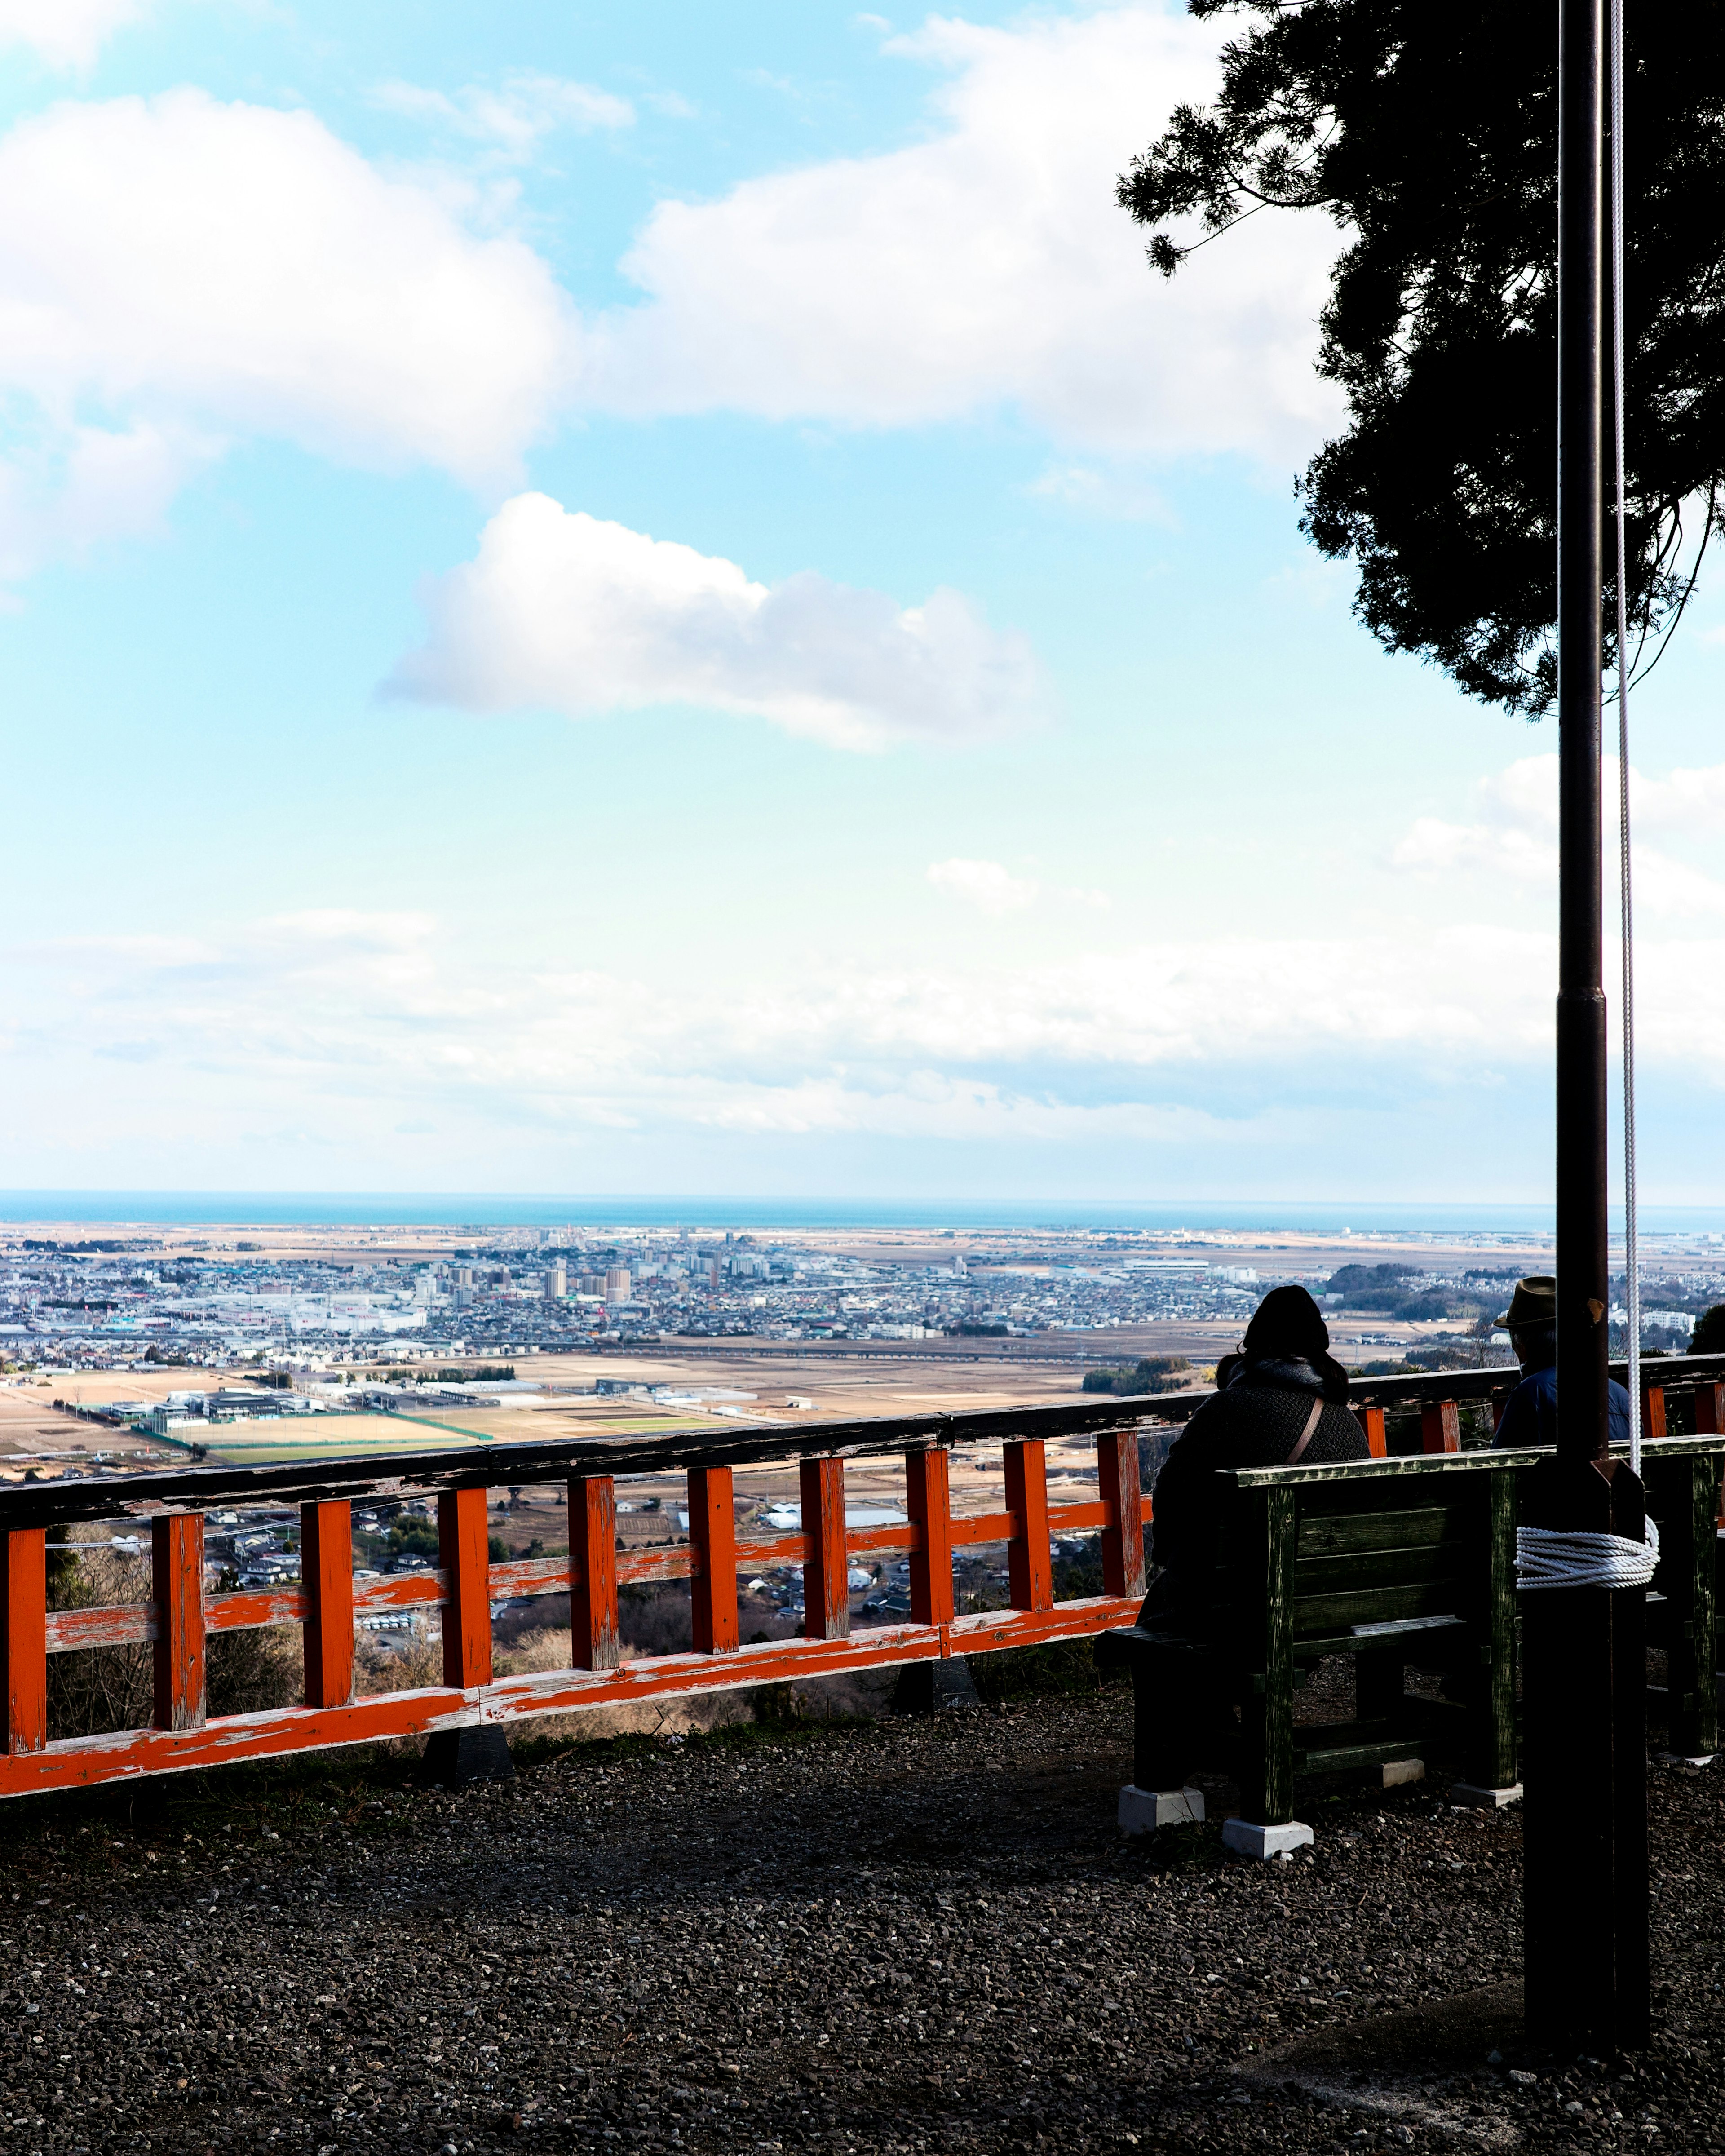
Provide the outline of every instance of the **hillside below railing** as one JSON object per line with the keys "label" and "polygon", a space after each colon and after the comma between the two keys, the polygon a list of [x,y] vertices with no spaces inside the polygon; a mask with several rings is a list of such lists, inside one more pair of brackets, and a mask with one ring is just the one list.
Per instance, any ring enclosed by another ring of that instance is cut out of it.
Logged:
{"label": "hillside below railing", "polygon": [[[1092,1635],[1132,1620],[1145,1588],[1138,1433],[1144,1401],[1090,1400],[1049,1407],[616,1440],[484,1445],[409,1459],[337,1458],[289,1466],[222,1467],[11,1486],[0,1494],[0,1614],[7,1682],[6,1753],[0,1758],[0,1797],[378,1739],[501,1731],[525,1718],[918,1663]],[[47,1670],[50,1653],[145,1643],[153,1649],[153,1715],[150,1727],[49,1741]],[[128,1520],[148,1522],[151,1592],[147,1602],[49,1612],[46,1603],[49,1526]],[[301,1584],[270,1591],[209,1593],[205,1581],[204,1513],[218,1507],[286,1502],[300,1505]],[[206,1645],[215,1633],[293,1621],[304,1630],[304,1704],[213,1718],[206,1710]],[[1100,1534],[1104,1594],[1056,1602],[1045,1450],[1048,1437],[1095,1435],[1098,1499],[1053,1507],[1058,1532]],[[360,1620],[435,1609],[441,1614],[442,1685],[355,1697],[355,1633]],[[355,1581],[352,1505],[434,1494],[439,1557],[436,1571]],[[488,1558],[487,1490],[567,1479],[569,1554],[493,1564]],[[493,1600],[567,1594],[572,1661],[568,1669],[499,1678],[493,1672]],[[623,1660],[619,1624],[619,1586],[680,1579],[690,1582],[694,1651]],[[619,1551],[615,1477],[674,1471],[688,1476],[688,1543]],[[738,1572],[800,1563],[804,1571],[803,1636],[741,1645]],[[803,1524],[793,1533],[739,1534],[732,1489],[737,1466],[797,1462]],[[908,1558],[911,1620],[851,1631],[848,1568],[857,1555]],[[845,1461],[895,1454],[904,1460],[906,1523],[850,1529],[845,1522]],[[955,1517],[949,1497],[950,1446],[1003,1444],[1007,1509]],[[1003,1543],[1008,1550],[1009,1608],[962,1615],[955,1610],[954,1550]]]}

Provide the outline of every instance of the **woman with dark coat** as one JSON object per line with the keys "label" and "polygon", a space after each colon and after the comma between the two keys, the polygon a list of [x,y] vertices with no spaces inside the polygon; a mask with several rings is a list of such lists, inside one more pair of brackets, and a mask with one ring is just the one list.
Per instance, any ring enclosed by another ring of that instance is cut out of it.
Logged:
{"label": "woman with dark coat", "polygon": [[1217,1392],[1196,1410],[1168,1455],[1153,1487],[1153,1583],[1138,1620],[1146,1628],[1204,1630],[1215,1596],[1222,1497],[1214,1470],[1328,1463],[1368,1458],[1365,1431],[1348,1405],[1349,1377],[1330,1355],[1328,1330],[1313,1299],[1302,1286],[1276,1287],[1266,1296],[1247,1327],[1240,1352],[1224,1358],[1217,1368]]}

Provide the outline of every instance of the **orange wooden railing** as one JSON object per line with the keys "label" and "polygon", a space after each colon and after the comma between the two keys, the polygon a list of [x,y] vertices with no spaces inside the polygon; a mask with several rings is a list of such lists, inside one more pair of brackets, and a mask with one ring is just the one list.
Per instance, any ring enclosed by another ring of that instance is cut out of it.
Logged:
{"label": "orange wooden railing", "polygon": [[[1143,1521],[1137,1428],[1146,1403],[1105,1400],[1014,1414],[943,1416],[916,1424],[829,1424],[817,1430],[601,1445],[483,1447],[411,1462],[341,1459],[301,1469],[196,1470],[176,1475],[13,1487],[0,1495],[0,1561],[8,1710],[0,1795],[13,1795],[347,1743],[518,1722],[528,1717],[952,1657],[1092,1634],[1132,1618],[1144,1589]],[[147,1604],[48,1611],[44,1543],[49,1521],[149,1517],[152,1589]],[[154,1648],[154,1711],[149,1728],[49,1741],[47,1658],[56,1651],[141,1643]],[[300,1498],[301,1584],[267,1592],[208,1593],[203,1555],[204,1512],[215,1506]],[[206,1713],[206,1646],[213,1633],[285,1622],[304,1629],[304,1705],[214,1718]],[[354,1629],[367,1615],[435,1608],[442,1612],[442,1686],[355,1697]],[[352,1503],[435,1490],[439,1560],[435,1573],[354,1580]],[[551,1480],[567,1470],[569,1555],[498,1563],[488,1562],[487,1488]],[[567,1593],[571,1600],[572,1667],[499,1680],[492,1670],[493,1600]],[[617,1549],[614,1475],[675,1468],[688,1475],[688,1543],[632,1551]],[[623,1661],[617,1596],[622,1584],[689,1579],[694,1651]],[[797,1563],[805,1568],[803,1637],[741,1646],[737,1573]],[[798,1458],[803,1527],[793,1533],[737,1535],[732,1498],[735,1465]],[[850,1529],[845,1516],[846,1457],[901,1452],[909,1523]],[[891,1553],[910,1559],[911,1619],[851,1631],[847,1573],[852,1558]],[[948,1489],[948,1445],[1004,1438],[1007,1509],[984,1516],[954,1517]],[[1043,1433],[1095,1433],[1100,1489],[1096,1502],[1049,1507]],[[1008,1546],[1010,1607],[976,1614],[955,1614],[953,1551],[989,1543]],[[1105,1593],[1080,1600],[1055,1601],[1050,1535],[1101,1532]]]}

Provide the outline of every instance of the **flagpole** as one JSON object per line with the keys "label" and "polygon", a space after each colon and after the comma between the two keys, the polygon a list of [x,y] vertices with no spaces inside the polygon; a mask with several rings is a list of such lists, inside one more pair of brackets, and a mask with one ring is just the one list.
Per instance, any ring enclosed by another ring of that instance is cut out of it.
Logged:
{"label": "flagpole", "polygon": [[[1560,0],[1558,350],[1558,593],[1560,885],[1556,1092],[1557,1454],[1527,1476],[1522,1524],[1642,1540],[1643,1493],[1627,1463],[1609,1459],[1608,1430],[1607,1010],[1604,989],[1602,769],[1605,206],[1604,127],[1606,73],[1604,0]],[[1525,1953],[1528,2031],[1538,2041],[1632,2046],[1647,2041],[1648,1986],[1645,1721],[1645,1591],[1582,1586],[1524,1594]]]}

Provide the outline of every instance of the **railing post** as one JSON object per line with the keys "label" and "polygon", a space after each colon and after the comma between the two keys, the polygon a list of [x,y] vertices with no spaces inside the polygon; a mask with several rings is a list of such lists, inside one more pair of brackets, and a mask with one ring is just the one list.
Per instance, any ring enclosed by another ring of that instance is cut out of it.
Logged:
{"label": "railing post", "polygon": [[1459,1407],[1455,1399],[1423,1404],[1421,1410],[1422,1451],[1425,1454],[1454,1454],[1461,1451]]}
{"label": "railing post", "polygon": [[910,1555],[912,1620],[922,1625],[949,1625],[954,1614],[948,1454],[943,1447],[932,1446],[906,1454],[907,1512],[920,1532],[919,1545]]}
{"label": "railing post", "polygon": [[1353,1411],[1361,1424],[1367,1440],[1369,1456],[1375,1458],[1387,1458],[1387,1440],[1384,1409],[1370,1405],[1358,1405]]}
{"label": "railing post", "polygon": [[804,1635],[807,1638],[831,1640],[848,1637],[850,1631],[846,1538],[844,1462],[839,1457],[823,1456],[803,1459],[798,1463],[802,1525],[804,1537]]}
{"label": "railing post", "polygon": [[1644,1440],[1663,1439],[1667,1435],[1665,1396],[1664,1389],[1661,1385],[1644,1383],[1642,1391],[1641,1434]]}
{"label": "railing post", "polygon": [[305,1502],[301,1506],[301,1579],[307,1607],[304,1627],[304,1696],[306,1707],[331,1707],[349,1705],[354,1695],[354,1618],[351,1503],[342,1501]]}
{"label": "railing post", "polygon": [[1004,1449],[1006,1504],[1014,1521],[1014,1531],[1009,1543],[1009,1592],[1013,1608],[1028,1611],[1046,1611],[1054,1606],[1045,1446],[1041,1440],[1007,1440]]}
{"label": "railing post", "polygon": [[1142,1596],[1146,1584],[1143,1541],[1143,1517],[1137,1430],[1134,1428],[1103,1433],[1097,1440],[1098,1476],[1101,1497],[1109,1514],[1101,1540],[1105,1591],[1116,1596]]}
{"label": "railing post", "polygon": [[153,1650],[154,1726],[174,1732],[203,1727],[206,1720],[206,1651],[203,1568],[204,1520],[200,1512],[160,1516],[151,1521],[151,1589],[157,1632]]}
{"label": "railing post", "polygon": [[[1717,1435],[1725,1432],[1725,1382],[1708,1381],[1697,1384],[1694,1393],[1694,1425],[1697,1435]],[[1716,1481],[1715,1491],[1717,1526],[1725,1529],[1725,1483]]]}
{"label": "railing post", "polygon": [[490,1683],[492,1673],[492,1647],[489,1588],[488,1523],[485,1487],[461,1489],[440,1494],[438,1500],[439,1564],[447,1578],[447,1598],[443,1616],[443,1657],[444,1685],[468,1691]]}
{"label": "railing post", "polygon": [[726,1467],[695,1468],[688,1470],[689,1530],[693,1563],[691,1584],[693,1644],[697,1653],[720,1654],[736,1652],[740,1643],[732,1471]]}
{"label": "railing post", "polygon": [[42,1751],[47,1746],[46,1598],[45,1530],[26,1530],[0,1532],[0,1622],[3,1625],[7,1696],[6,1752],[16,1755]]}
{"label": "railing post", "polygon": [[[572,1478],[568,1490],[572,1587],[571,1599],[573,1666],[594,1670],[617,1668],[620,1661],[616,1577],[614,1486],[609,1476]],[[733,1609],[736,1577],[732,1572]]]}

